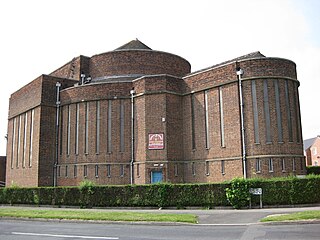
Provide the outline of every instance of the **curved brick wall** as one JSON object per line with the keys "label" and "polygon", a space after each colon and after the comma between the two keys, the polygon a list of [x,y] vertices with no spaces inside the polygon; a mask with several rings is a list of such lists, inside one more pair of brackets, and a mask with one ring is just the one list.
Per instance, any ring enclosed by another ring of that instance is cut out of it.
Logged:
{"label": "curved brick wall", "polygon": [[90,62],[90,73],[93,78],[108,76],[126,75],[133,74],[153,75],[156,74],[167,74],[176,76],[180,77],[185,75],[189,73],[191,68],[189,62],[179,56],[168,53],[150,50],[123,50],[119,51],[112,51],[97,55],[91,57]]}

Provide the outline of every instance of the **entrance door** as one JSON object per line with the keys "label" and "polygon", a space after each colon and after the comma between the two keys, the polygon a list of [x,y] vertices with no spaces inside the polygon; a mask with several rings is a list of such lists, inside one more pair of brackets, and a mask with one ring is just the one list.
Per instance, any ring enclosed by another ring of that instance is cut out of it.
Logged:
{"label": "entrance door", "polygon": [[152,183],[157,183],[162,182],[162,180],[163,176],[162,171],[152,171],[151,174],[151,183],[154,184]]}

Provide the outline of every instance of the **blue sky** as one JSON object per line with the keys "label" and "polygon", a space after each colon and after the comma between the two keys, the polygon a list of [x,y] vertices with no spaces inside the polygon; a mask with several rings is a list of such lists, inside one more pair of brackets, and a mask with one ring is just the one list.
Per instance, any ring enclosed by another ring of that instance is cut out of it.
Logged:
{"label": "blue sky", "polygon": [[0,1],[0,23],[1,37],[0,54],[1,79],[0,96],[1,100],[0,111],[0,155],[5,155],[5,137],[7,130],[8,102],[10,94],[22,87],[42,74],[48,74],[76,56],[83,55],[89,56],[112,50],[133,39],[137,38],[153,49],[174,53],[185,58],[191,63],[193,71],[213,65],[255,51],[259,51],[268,57],[278,57],[290,59],[297,64],[298,79],[302,85],[299,87],[304,138],[310,138],[320,134],[320,113],[317,109],[318,93],[320,89],[320,14],[320,1],[314,0],[202,0],[195,1],[181,0],[135,0],[89,0],[51,0],[11,0],[9,1]]}

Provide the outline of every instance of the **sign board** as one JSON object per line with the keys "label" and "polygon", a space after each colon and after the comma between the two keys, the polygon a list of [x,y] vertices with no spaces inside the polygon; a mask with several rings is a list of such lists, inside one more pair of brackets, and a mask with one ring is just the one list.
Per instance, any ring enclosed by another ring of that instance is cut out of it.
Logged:
{"label": "sign board", "polygon": [[249,190],[249,194],[250,193],[254,195],[262,195],[262,188],[250,188]]}
{"label": "sign board", "polygon": [[148,147],[149,150],[160,150],[164,149],[164,134],[162,133],[151,133],[153,134],[149,134],[149,138]]}

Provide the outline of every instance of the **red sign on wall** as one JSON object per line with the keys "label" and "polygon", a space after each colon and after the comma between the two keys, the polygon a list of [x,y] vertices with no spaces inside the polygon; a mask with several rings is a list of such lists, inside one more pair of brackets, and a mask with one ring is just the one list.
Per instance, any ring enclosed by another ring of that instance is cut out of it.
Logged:
{"label": "red sign on wall", "polygon": [[149,140],[148,149],[151,150],[160,150],[164,149],[164,134],[162,133],[158,133],[156,134],[149,134]]}

